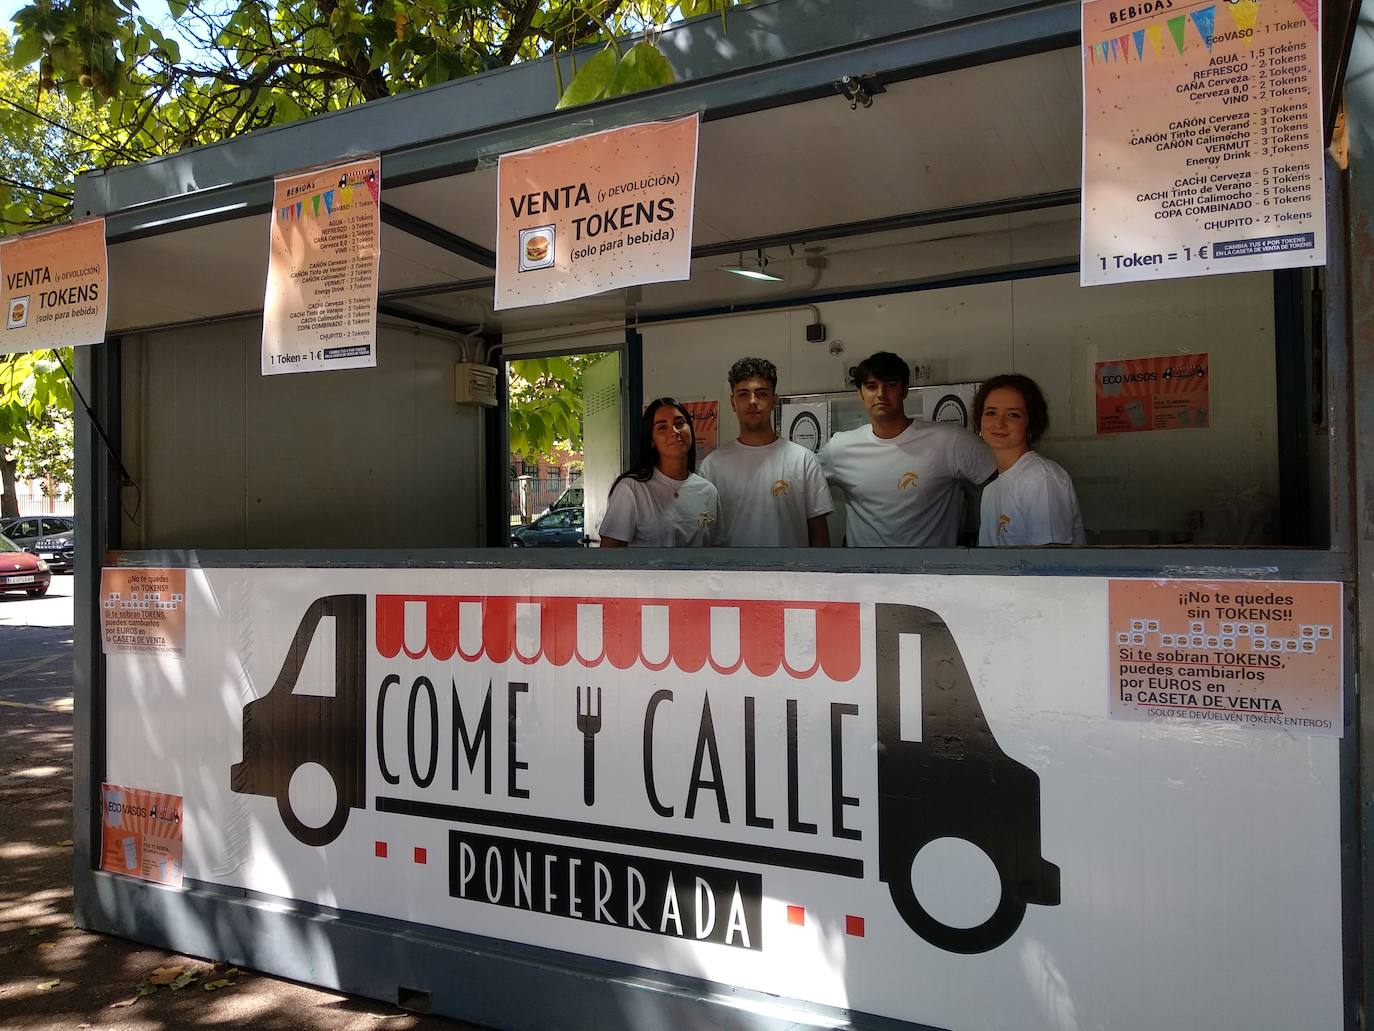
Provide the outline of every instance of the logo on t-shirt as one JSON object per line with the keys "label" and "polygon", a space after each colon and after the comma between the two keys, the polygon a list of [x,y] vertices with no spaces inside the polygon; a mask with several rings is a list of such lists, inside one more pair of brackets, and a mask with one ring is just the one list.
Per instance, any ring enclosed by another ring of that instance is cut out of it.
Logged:
{"label": "logo on t-shirt", "polygon": [[700,528],[708,528],[715,522],[714,518],[710,513],[702,512],[698,516],[698,524]]}
{"label": "logo on t-shirt", "polygon": [[999,516],[997,528],[997,536],[1001,537],[1006,535],[1012,521],[1009,515],[1003,514]]}
{"label": "logo on t-shirt", "polygon": [[906,471],[899,480],[898,486],[899,490],[905,490],[916,485],[919,477],[916,471]]}
{"label": "logo on t-shirt", "polygon": [[770,493],[774,496],[790,495],[791,491],[791,486],[790,482],[784,479],[777,479],[771,488]]}

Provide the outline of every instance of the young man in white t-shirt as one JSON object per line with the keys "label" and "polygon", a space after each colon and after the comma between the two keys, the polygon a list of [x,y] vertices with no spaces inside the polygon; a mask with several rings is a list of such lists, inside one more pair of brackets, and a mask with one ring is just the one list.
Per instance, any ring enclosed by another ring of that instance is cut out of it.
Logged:
{"label": "young man in white t-shirt", "polygon": [[909,392],[909,370],[903,358],[889,352],[877,352],[849,371],[868,416],[869,426],[834,434],[818,456],[828,481],[847,495],[846,544],[851,547],[952,547],[958,542],[961,485],[981,486],[997,471],[990,448],[972,432],[949,424],[914,420],[906,415],[903,404]]}
{"label": "young man in white t-shirt", "polygon": [[776,402],[777,369],[771,361],[744,357],[730,368],[731,405],[740,425],[739,437],[706,456],[699,473],[717,486],[727,547],[829,547],[829,535],[826,517],[833,509],[829,488],[816,456],[802,446],[779,437],[772,424]]}

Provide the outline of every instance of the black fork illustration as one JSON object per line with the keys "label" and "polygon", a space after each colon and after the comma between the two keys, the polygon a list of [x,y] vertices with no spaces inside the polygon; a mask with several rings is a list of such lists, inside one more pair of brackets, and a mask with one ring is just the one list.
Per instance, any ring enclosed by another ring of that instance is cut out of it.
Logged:
{"label": "black fork illustration", "polygon": [[584,713],[581,684],[577,686],[577,707],[576,724],[584,739],[583,755],[584,775],[584,804],[591,807],[594,803],[595,785],[594,743],[595,736],[601,728],[601,688],[596,688],[595,708],[592,704],[591,687],[587,689],[586,711]]}

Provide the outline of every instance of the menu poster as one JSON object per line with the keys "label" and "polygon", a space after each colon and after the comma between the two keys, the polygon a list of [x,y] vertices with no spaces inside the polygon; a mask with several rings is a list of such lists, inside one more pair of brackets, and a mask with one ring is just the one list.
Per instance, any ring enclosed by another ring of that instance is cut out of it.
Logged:
{"label": "menu poster", "polygon": [[1318,0],[1137,0],[1084,0],[1082,11],[1084,117],[1081,264],[1083,286],[1324,264],[1326,251]]}
{"label": "menu poster", "polygon": [[1167,718],[1315,736],[1343,736],[1342,669],[1342,589],[1340,583],[1241,581],[1109,580],[1109,623],[1112,651],[1109,673],[1111,718],[1136,722]]}
{"label": "menu poster", "polygon": [[107,322],[107,260],[104,218],[90,218],[58,227],[0,239],[0,308],[4,317],[4,329],[0,339],[0,354],[101,343],[104,339]]}
{"label": "menu poster", "polygon": [[578,298],[632,285],[689,279],[699,120],[696,114],[670,121],[629,126],[501,156],[498,167],[498,216],[495,306],[498,310]]}
{"label": "menu poster", "polygon": [[1210,374],[1208,354],[1203,353],[1100,362],[1095,364],[1096,431],[1100,434],[1157,430],[1206,428],[1209,424],[1209,396]]}
{"label": "menu poster", "polygon": [[265,375],[371,367],[376,366],[376,305],[379,257],[381,161],[377,157],[276,179],[270,238],[269,266],[264,304],[261,374]]}

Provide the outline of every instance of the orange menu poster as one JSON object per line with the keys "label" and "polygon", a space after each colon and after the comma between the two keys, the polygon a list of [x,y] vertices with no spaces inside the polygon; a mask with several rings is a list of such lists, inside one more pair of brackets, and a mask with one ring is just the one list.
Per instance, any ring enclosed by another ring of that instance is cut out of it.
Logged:
{"label": "orange menu poster", "polygon": [[1316,265],[1325,262],[1324,149],[1318,0],[1084,0],[1082,11],[1082,64],[1084,96],[1081,283],[1085,285]]}
{"label": "orange menu poster", "polygon": [[1209,425],[1209,367],[1207,354],[1190,354],[1103,362],[1095,364],[1096,427],[1099,434],[1171,429],[1204,428]]}
{"label": "orange menu poster", "polygon": [[379,256],[381,164],[378,157],[276,179],[270,234],[269,268],[264,305],[261,370],[263,375],[371,367],[376,366],[376,310]]}
{"label": "orange menu poster", "polygon": [[1151,720],[1164,717],[1274,729],[1310,735],[1340,737],[1343,731],[1342,671],[1342,591],[1339,583],[1246,581],[1113,580],[1109,582],[1110,683],[1112,719]]}
{"label": "orange menu poster", "polygon": [[145,568],[114,569],[102,569],[101,584],[101,621],[103,649],[106,654],[123,653],[157,653],[184,654],[186,641],[186,570],[179,569]]}
{"label": "orange menu poster", "polygon": [[689,279],[699,117],[693,115],[671,121],[628,126],[501,156],[498,169],[498,211],[495,307],[501,309],[556,302],[634,285]]}
{"label": "orange menu poster", "polygon": [[104,218],[92,218],[50,229],[0,239],[0,306],[4,319],[0,354],[100,343],[104,340],[107,322],[107,261]]}
{"label": "orange menu poster", "polygon": [[183,878],[182,796],[147,791],[104,783],[102,790],[102,835],[100,869],[166,884],[180,886]]}

